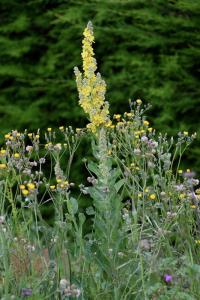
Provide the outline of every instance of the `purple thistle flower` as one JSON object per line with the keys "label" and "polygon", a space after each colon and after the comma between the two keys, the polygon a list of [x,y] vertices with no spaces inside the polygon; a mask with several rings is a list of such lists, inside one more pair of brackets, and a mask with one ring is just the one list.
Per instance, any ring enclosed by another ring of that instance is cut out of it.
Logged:
{"label": "purple thistle flower", "polygon": [[164,277],[164,281],[167,283],[171,283],[173,278],[172,275],[168,274],[165,274]]}
{"label": "purple thistle flower", "polygon": [[195,172],[189,171],[191,172],[188,171],[186,172],[184,172],[183,175],[184,177],[188,178],[192,178],[197,174]]}
{"label": "purple thistle flower", "polygon": [[185,188],[183,184],[178,184],[180,185],[175,185],[176,192],[177,191],[183,191]]}
{"label": "purple thistle flower", "polygon": [[28,288],[22,288],[21,291],[21,295],[24,296],[31,296],[32,294],[32,289]]}

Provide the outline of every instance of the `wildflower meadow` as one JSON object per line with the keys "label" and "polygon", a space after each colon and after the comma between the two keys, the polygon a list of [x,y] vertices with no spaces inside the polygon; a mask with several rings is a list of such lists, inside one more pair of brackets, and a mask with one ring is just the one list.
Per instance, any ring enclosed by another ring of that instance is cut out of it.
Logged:
{"label": "wildflower meadow", "polygon": [[[47,128],[45,132],[34,132],[13,130],[5,135],[5,141],[0,150],[0,299],[64,300],[71,299],[94,300],[200,300],[200,218],[199,209],[200,193],[199,182],[193,169],[182,169],[182,162],[185,152],[196,137],[196,133],[178,132],[176,138],[155,131],[148,120],[148,111],[151,106],[141,99],[129,100],[130,111],[110,116],[109,103],[106,99],[106,83],[98,71],[93,48],[94,38],[92,22],[88,22],[83,34],[82,55],[83,67],[74,69],[80,105],[88,118],[88,125],[84,128],[74,128],[60,124],[55,128]],[[91,147],[92,156],[85,152],[82,163],[88,175],[83,184],[70,179],[77,148],[86,139]],[[51,223],[45,217],[44,212],[47,207],[51,207],[52,213]],[[87,200],[88,206],[82,205]]]}

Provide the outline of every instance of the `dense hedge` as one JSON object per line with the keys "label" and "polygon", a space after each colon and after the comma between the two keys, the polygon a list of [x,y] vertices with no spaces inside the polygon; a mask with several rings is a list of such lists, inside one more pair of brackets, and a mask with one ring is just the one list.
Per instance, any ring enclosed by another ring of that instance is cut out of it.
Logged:
{"label": "dense hedge", "polygon": [[[128,109],[128,98],[141,98],[152,104],[152,122],[155,128],[173,134],[180,130],[199,131],[199,135],[200,93],[198,79],[199,75],[200,37],[199,31],[200,21],[200,2],[196,0],[174,0],[169,1],[161,0],[154,1],[138,0],[73,0],[30,0],[26,1],[0,0],[0,58],[1,62],[0,71],[0,84],[1,88],[0,99],[1,132],[5,132],[15,128],[43,128],[71,123],[79,127],[85,125],[85,116],[78,104],[78,96],[73,71],[73,66],[81,64],[80,58],[82,33],[87,21],[91,20],[94,25],[96,42],[95,47],[100,71],[108,85],[107,98],[111,105],[112,112],[122,112]],[[200,170],[199,145],[198,140],[189,154],[188,167],[193,164],[195,170]]]}

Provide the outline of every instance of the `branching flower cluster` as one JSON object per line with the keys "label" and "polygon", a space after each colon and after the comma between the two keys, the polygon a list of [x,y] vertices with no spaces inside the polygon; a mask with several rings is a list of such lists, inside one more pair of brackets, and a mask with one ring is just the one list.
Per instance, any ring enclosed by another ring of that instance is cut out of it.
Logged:
{"label": "branching flower cluster", "polygon": [[110,124],[109,111],[109,104],[105,101],[106,85],[105,81],[101,77],[101,73],[96,73],[97,67],[96,59],[94,57],[94,53],[92,45],[94,43],[93,28],[92,24],[93,23],[89,22],[83,34],[84,35],[83,44],[82,56],[83,62],[83,73],[81,73],[77,67],[74,69],[76,78],[77,86],[79,94],[79,102],[81,106],[84,110],[89,116],[90,123],[87,127],[91,129],[93,133],[101,126],[106,124]]}

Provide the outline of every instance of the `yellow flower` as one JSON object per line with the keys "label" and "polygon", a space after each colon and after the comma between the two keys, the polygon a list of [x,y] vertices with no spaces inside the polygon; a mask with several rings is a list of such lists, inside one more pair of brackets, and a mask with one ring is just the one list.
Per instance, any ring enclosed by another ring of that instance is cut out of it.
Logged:
{"label": "yellow flower", "polygon": [[36,134],[35,137],[37,139],[39,139],[40,135],[38,134]]}
{"label": "yellow flower", "polygon": [[192,171],[189,169],[187,169],[186,172],[189,173]]}
{"label": "yellow flower", "polygon": [[4,163],[1,163],[0,165],[0,169],[6,169],[7,167],[8,166]]}
{"label": "yellow flower", "polygon": [[55,185],[51,185],[50,188],[52,190],[54,190],[56,188]]}
{"label": "yellow flower", "polygon": [[144,126],[148,126],[149,125],[149,121],[145,120],[144,119],[143,124]]}
{"label": "yellow flower", "polygon": [[138,193],[138,198],[141,198],[142,197],[142,193]]}
{"label": "yellow flower", "polygon": [[149,197],[151,200],[155,200],[156,199],[156,195],[154,194],[150,194]]}
{"label": "yellow flower", "polygon": [[1,149],[0,153],[3,155],[4,154],[6,154],[6,150],[2,149]]}
{"label": "yellow flower", "polygon": [[64,131],[64,126],[60,126],[59,129],[59,130]]}
{"label": "yellow flower", "polygon": [[28,183],[27,186],[29,190],[31,190],[35,189],[35,184],[31,183]]}
{"label": "yellow flower", "polygon": [[182,193],[179,195],[179,199],[184,199],[186,195],[185,193]]}
{"label": "yellow flower", "polygon": [[12,136],[10,134],[6,134],[4,135],[5,139],[8,139]]}
{"label": "yellow flower", "polygon": [[16,158],[19,158],[20,156],[20,154],[18,153],[14,153],[14,155],[12,155]]}
{"label": "yellow flower", "polygon": [[57,180],[56,178],[57,183],[61,183],[62,181],[62,180],[58,178]]}
{"label": "yellow flower", "polygon": [[137,99],[136,102],[139,106],[140,105],[142,104],[142,100],[141,99]]}
{"label": "yellow flower", "polygon": [[198,190],[197,188],[195,192],[198,194],[200,194],[200,188],[198,188]]}
{"label": "yellow flower", "polygon": [[24,190],[25,189],[25,185],[21,184],[19,186],[20,190]]}
{"label": "yellow flower", "polygon": [[179,169],[178,172],[180,174],[184,173],[183,172],[183,170]]}
{"label": "yellow flower", "polygon": [[126,113],[126,116],[130,118],[134,116],[134,113]]}
{"label": "yellow flower", "polygon": [[50,142],[46,144],[45,143],[45,148],[47,148],[53,144]]}
{"label": "yellow flower", "polygon": [[197,244],[200,244],[200,240],[195,240],[196,245]]}
{"label": "yellow flower", "polygon": [[151,127],[147,129],[150,133],[153,131],[153,128]]}
{"label": "yellow flower", "polygon": [[188,136],[188,132],[186,131],[183,132],[184,136]]}
{"label": "yellow flower", "polygon": [[194,205],[189,206],[193,209],[198,208],[196,207],[198,206]]}
{"label": "yellow flower", "polygon": [[30,193],[29,192],[27,189],[23,189],[22,192],[23,195],[26,196]]}
{"label": "yellow flower", "polygon": [[121,115],[119,114],[114,114],[113,119],[119,120],[121,117]]}
{"label": "yellow flower", "polygon": [[32,133],[28,133],[28,137],[30,138],[34,135]]}
{"label": "yellow flower", "polygon": [[52,128],[47,128],[47,131],[50,132],[52,131]]}
{"label": "yellow flower", "polygon": [[85,112],[89,115],[89,119],[91,123],[86,126],[90,130],[95,133],[98,128],[103,125],[105,126],[109,119],[109,106],[108,102],[104,101],[105,99],[106,86],[105,82],[101,77],[100,73],[96,73],[97,65],[96,60],[94,57],[94,53],[92,45],[94,41],[93,31],[93,27],[91,22],[89,22],[83,33],[84,37],[83,42],[82,56],[83,62],[83,73],[81,73],[77,67],[74,70],[76,78],[77,87],[79,94],[79,103]]}

